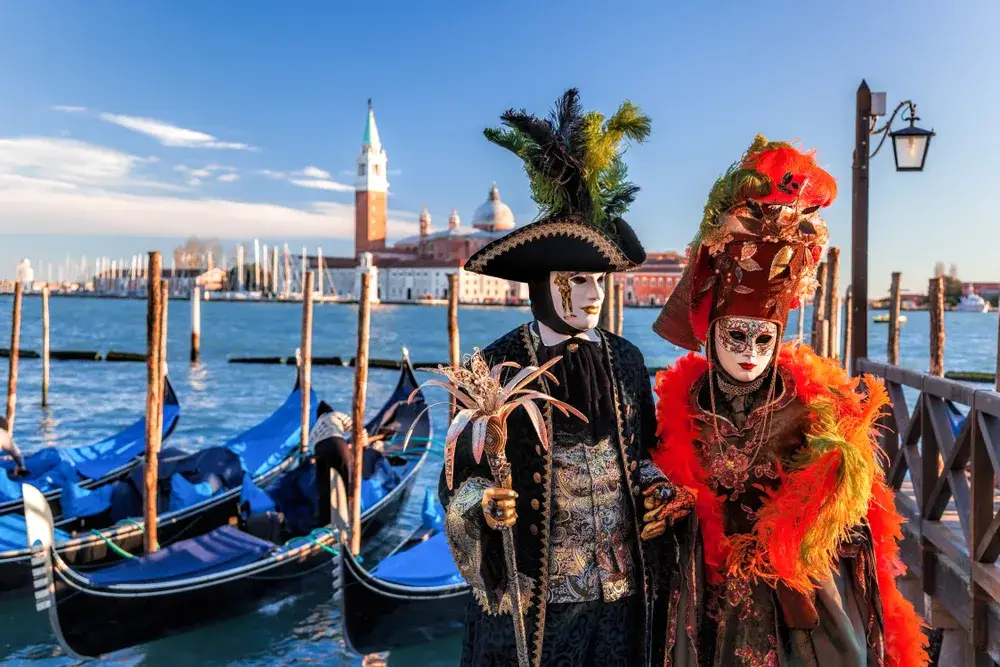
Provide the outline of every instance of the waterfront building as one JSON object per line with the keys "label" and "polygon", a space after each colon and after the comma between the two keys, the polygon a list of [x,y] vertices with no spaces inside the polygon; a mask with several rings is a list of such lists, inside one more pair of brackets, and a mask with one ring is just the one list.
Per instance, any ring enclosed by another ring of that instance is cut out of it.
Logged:
{"label": "waterfront building", "polygon": [[638,270],[619,276],[618,280],[625,280],[625,298],[627,306],[662,306],[673,291],[680,278],[685,265],[683,256],[674,252],[648,253],[646,263]]}

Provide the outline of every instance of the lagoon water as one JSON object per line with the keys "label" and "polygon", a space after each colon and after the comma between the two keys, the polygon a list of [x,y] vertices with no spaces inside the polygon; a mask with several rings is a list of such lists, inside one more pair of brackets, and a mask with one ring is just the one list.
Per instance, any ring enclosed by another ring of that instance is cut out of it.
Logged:
{"label": "lagoon water", "polygon": [[[293,366],[228,364],[233,356],[291,356],[300,341],[301,306],[293,303],[202,302],[202,361],[195,367],[188,362],[191,305],[183,300],[169,303],[168,368],[182,407],[181,419],[168,444],[193,449],[218,444],[269,414],[284,398],[296,379]],[[329,578],[321,578],[308,592],[288,599],[267,601],[258,612],[110,656],[94,665],[257,665],[290,664],[359,665],[362,659],[344,652]],[[44,446],[68,446],[96,441],[135,419],[145,406],[145,364],[52,361],[49,408],[40,408],[41,360],[23,359],[20,363],[15,438],[26,452]],[[145,302],[139,300],[51,298],[51,348],[143,352],[145,348]],[[373,308],[371,351],[372,358],[399,358],[401,345],[407,346],[414,361],[446,361],[448,348],[445,307],[380,305]],[[74,665],[57,647],[45,616],[34,611],[33,600],[0,601],[0,657],[6,665]],[[992,372],[996,364],[997,314],[946,313],[946,369]],[[314,355],[351,358],[356,344],[356,306],[323,303],[316,307],[314,319]],[[527,308],[462,307],[459,317],[462,352],[482,347],[531,316]],[[661,340],[649,329],[658,312],[653,309],[627,309],[624,334],[641,348],[649,366],[665,366],[683,352]],[[927,312],[910,312],[901,332],[901,365],[917,370],[928,369],[929,321]],[[347,412],[352,392],[353,368],[313,367],[313,386],[321,398]],[[388,665],[455,665],[459,645],[457,639],[397,652],[387,658]],[[41,350],[41,300],[30,296],[24,299],[21,349]],[[423,488],[436,484],[439,462],[426,467],[395,539],[399,539],[418,525]],[[394,385],[397,372],[372,369],[367,406],[377,409]],[[887,326],[869,322],[870,357],[885,360]],[[8,345],[11,299],[0,296],[0,348]],[[7,363],[0,359],[0,379],[6,388]],[[795,337],[794,312],[787,337]],[[434,417],[437,429],[444,425],[441,414]]]}

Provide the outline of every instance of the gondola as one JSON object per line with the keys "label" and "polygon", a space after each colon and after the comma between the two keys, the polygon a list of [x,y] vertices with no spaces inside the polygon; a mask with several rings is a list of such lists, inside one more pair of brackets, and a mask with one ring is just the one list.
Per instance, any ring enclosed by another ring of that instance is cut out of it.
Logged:
{"label": "gondola", "polygon": [[[0,515],[21,514],[23,506],[20,493],[20,484],[28,483],[40,490],[48,499],[56,517],[61,515],[61,488],[67,475],[72,475],[82,489],[94,489],[124,477],[142,462],[145,443],[145,415],[124,429],[94,444],[67,448],[47,447],[24,457],[28,476],[11,478],[14,465],[9,459],[0,462]],[[179,418],[180,408],[176,395],[169,379],[165,377],[162,436],[164,442],[173,431]]]}
{"label": "gondola", "polygon": [[[175,634],[201,625],[256,609],[263,599],[291,593],[311,583],[307,575],[330,573],[330,560],[337,554],[342,535],[346,496],[343,485],[336,482],[342,473],[317,442],[317,456],[289,470],[263,488],[254,485],[236,526],[225,525],[198,537],[181,540],[154,553],[86,573],[71,567],[54,546],[54,526],[45,498],[31,486],[23,486],[27,537],[31,551],[37,609],[47,612],[52,629],[64,650],[73,657],[94,657]],[[417,475],[428,455],[431,432],[422,393],[410,405],[405,401],[418,385],[408,359],[392,397],[368,424],[372,433],[383,431],[386,452],[397,451],[412,425],[414,443],[405,456],[387,455],[384,460],[399,473],[399,482],[363,509],[362,521],[370,527],[391,520],[405,503]],[[286,492],[289,488],[312,489],[318,514],[311,529],[288,518],[293,513],[300,518],[309,512],[294,512]],[[329,484],[315,483],[326,478]]]}
{"label": "gondola", "polygon": [[[265,419],[222,445],[192,453],[166,448],[160,452],[159,479],[158,541],[162,546],[186,537],[194,537],[226,523],[238,514],[246,473],[254,484],[265,484],[296,463],[301,427],[301,394],[297,380],[295,387],[280,407]],[[79,485],[69,485],[70,495],[63,504],[71,510],[55,524],[56,548],[67,563],[79,568],[91,569],[117,561],[143,549],[145,525],[141,518],[145,466],[140,464],[114,482],[91,490]],[[0,598],[31,590],[30,550],[25,539],[25,520],[23,514],[0,516]],[[313,408],[313,421],[319,408],[316,394],[311,392],[310,403]],[[177,500],[186,490],[187,496]]]}
{"label": "gondola", "polygon": [[348,553],[340,553],[335,567],[341,615],[342,634],[349,649],[360,655],[379,653],[432,641],[456,634],[463,628],[467,607],[471,599],[471,589],[459,573],[440,523],[444,512],[429,488],[424,513],[424,530],[369,571]]}

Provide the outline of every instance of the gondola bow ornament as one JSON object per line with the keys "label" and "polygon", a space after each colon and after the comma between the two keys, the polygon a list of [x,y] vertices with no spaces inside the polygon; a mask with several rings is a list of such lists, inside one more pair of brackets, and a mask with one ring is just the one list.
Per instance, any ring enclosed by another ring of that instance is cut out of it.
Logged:
{"label": "gondola bow ornament", "polygon": [[[507,418],[519,407],[525,410],[539,438],[541,446],[547,450],[551,437],[548,425],[535,401],[549,404],[567,416],[571,414],[587,424],[588,418],[572,406],[547,394],[528,387],[541,377],[554,384],[559,383],[549,369],[562,359],[559,355],[541,365],[522,367],[514,362],[503,362],[490,367],[477,347],[471,355],[467,355],[463,367],[440,367],[431,371],[445,376],[446,380],[427,380],[420,387],[435,386],[443,389],[456,399],[460,408],[452,420],[447,433],[444,450],[444,464],[448,488],[452,490],[456,443],[460,436],[471,423],[473,455],[477,463],[481,462],[484,451],[496,486],[511,490],[510,465],[506,459],[507,435]],[[527,641],[520,595],[517,588],[518,574],[511,526],[502,526],[501,531],[506,565],[509,576],[510,595],[519,663],[523,667],[529,664]],[[506,368],[513,374],[505,383],[500,380]]]}

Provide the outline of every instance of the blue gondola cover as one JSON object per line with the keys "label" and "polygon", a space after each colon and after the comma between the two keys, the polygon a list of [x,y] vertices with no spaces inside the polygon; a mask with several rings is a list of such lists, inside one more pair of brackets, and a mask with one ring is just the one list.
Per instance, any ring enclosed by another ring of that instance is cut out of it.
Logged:
{"label": "blue gondola cover", "polygon": [[173,473],[170,478],[171,489],[169,501],[169,511],[179,510],[196,504],[213,496],[214,492],[212,484],[206,480],[196,484],[189,482],[181,473]]}
{"label": "blue gondola cover", "polygon": [[109,484],[92,490],[82,488],[75,481],[66,481],[62,487],[61,503],[64,516],[73,517],[87,517],[99,514],[111,508],[112,488]]}
{"label": "blue gondola cover", "polygon": [[128,560],[88,575],[91,582],[99,586],[161,582],[204,576],[241,567],[261,559],[277,548],[275,544],[259,539],[230,526],[223,526],[199,537],[181,541],[150,554]]}
{"label": "blue gondola cover", "polygon": [[448,544],[446,534],[441,532],[405,551],[399,552],[383,560],[372,572],[374,576],[387,581],[415,587],[431,587],[463,584],[464,580],[458,572]]}

